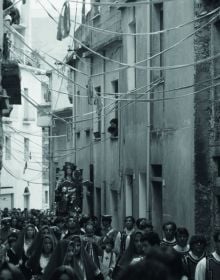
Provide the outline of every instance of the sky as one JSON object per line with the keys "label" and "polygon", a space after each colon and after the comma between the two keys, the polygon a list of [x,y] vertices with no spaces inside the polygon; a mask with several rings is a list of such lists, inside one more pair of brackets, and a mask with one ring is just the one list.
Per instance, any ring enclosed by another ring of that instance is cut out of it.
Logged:
{"label": "sky", "polygon": [[[32,48],[41,50],[48,53],[54,57],[59,58],[57,59],[62,60],[66,54],[69,46],[73,45],[73,40],[69,37],[61,41],[56,41],[57,26],[55,22],[51,19],[40,5],[37,0],[31,0],[31,6],[32,28]],[[40,0],[40,1],[48,12],[57,19],[59,15],[53,8],[47,0]],[[60,11],[65,0],[48,0]],[[75,5],[71,5],[71,18],[74,19],[75,17]],[[81,7],[78,6],[78,16],[77,22],[80,18]],[[73,30],[73,23],[71,23]]]}
{"label": "sky", "polygon": [[[33,16],[40,16],[45,15],[45,13],[43,9],[40,5],[38,1],[38,0],[31,0],[31,3],[33,12]],[[53,9],[51,5],[48,1],[48,0],[43,0],[39,0],[49,12],[53,15],[55,15],[57,14],[55,10]],[[62,6],[65,1],[66,0],[49,0],[58,10],[61,11]],[[72,17],[73,16],[75,15],[75,8],[76,6],[74,2],[70,3]],[[81,4],[77,4],[78,7],[79,13],[81,9]]]}

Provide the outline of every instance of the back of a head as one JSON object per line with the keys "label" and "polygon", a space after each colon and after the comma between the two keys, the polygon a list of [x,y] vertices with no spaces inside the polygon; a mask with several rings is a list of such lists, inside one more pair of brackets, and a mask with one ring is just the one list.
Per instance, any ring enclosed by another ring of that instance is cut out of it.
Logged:
{"label": "back of a head", "polygon": [[171,279],[181,279],[181,278],[184,274],[183,265],[181,257],[173,248],[161,247],[163,248],[159,248],[150,250],[146,256],[146,259],[151,261],[154,260],[159,262],[163,264],[168,269],[169,273]]}
{"label": "back of a head", "polygon": [[164,280],[168,280],[169,273],[167,267],[162,263],[161,262],[154,259],[150,260],[151,259],[147,259],[145,260],[140,262],[133,265],[128,266],[122,271],[117,280]]}
{"label": "back of a head", "polygon": [[69,276],[69,280],[79,280],[78,277],[72,267],[63,265],[55,269],[50,279],[51,280],[60,280],[63,275],[67,276],[68,278]]}
{"label": "back of a head", "polygon": [[15,280],[23,280],[25,279],[22,273],[18,267],[10,263],[6,262],[5,262],[1,265],[0,270],[0,276],[1,278],[2,271],[6,270],[10,272],[12,276],[12,279]]}

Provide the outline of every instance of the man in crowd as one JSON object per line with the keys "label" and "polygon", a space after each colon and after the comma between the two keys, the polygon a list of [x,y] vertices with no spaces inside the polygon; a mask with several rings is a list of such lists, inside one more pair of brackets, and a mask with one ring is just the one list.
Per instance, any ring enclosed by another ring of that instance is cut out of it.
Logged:
{"label": "man in crowd", "polygon": [[116,237],[114,250],[117,255],[117,256],[121,256],[128,247],[130,242],[130,237],[133,232],[134,234],[135,229],[134,227],[135,223],[135,219],[131,216],[127,216],[124,221],[124,230],[118,233]]}
{"label": "man in crowd", "polygon": [[163,229],[164,237],[162,241],[161,242],[161,247],[172,247],[176,245],[176,237],[175,239],[176,228],[177,228],[175,223],[170,221],[165,223],[164,222],[162,229]]}
{"label": "man in crowd", "polygon": [[188,230],[184,227],[178,227],[175,234],[177,244],[173,247],[176,252],[182,256],[184,256],[189,250],[188,240],[189,238],[189,234]]}
{"label": "man in crowd", "polygon": [[71,216],[68,218],[67,225],[67,230],[63,235],[62,237],[61,235],[61,239],[69,239],[74,235],[80,235],[85,233],[81,231],[79,224],[76,218]]}
{"label": "man in crowd", "polygon": [[184,267],[186,275],[188,278],[188,280],[195,280],[195,274],[196,266],[201,259],[205,257],[207,244],[207,241],[204,235],[193,235],[190,240],[190,251],[185,255],[183,260],[184,264]]}
{"label": "man in crowd", "polygon": [[108,215],[103,215],[102,218],[102,227],[101,234],[102,236],[100,242],[101,242],[101,246],[102,244],[105,240],[105,238],[107,238],[111,239],[115,242],[116,237],[118,232],[116,231],[118,230],[113,229],[111,225],[112,221],[112,216]]}
{"label": "man in crowd", "polygon": [[196,267],[195,276],[195,280],[219,280],[220,274],[220,232],[219,230],[215,232],[213,236],[214,241],[215,251],[209,255],[201,259],[198,263]]}

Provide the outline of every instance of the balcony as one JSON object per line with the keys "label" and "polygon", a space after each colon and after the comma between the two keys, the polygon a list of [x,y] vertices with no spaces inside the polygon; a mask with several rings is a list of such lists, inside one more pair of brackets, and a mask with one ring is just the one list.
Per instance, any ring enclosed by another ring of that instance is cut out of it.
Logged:
{"label": "balcony", "polygon": [[[95,28],[121,33],[121,18],[120,13],[117,9],[113,9],[105,7],[105,10],[100,9],[97,13],[97,9],[91,10],[87,15],[85,24],[91,26]],[[100,31],[89,28],[81,24],[75,33],[75,38],[80,41],[85,45],[94,50],[97,51],[116,41],[121,40],[122,36],[118,34],[114,34]],[[86,53],[88,56],[90,52],[88,50],[78,43],[75,49],[78,55],[82,56],[82,53]]]}

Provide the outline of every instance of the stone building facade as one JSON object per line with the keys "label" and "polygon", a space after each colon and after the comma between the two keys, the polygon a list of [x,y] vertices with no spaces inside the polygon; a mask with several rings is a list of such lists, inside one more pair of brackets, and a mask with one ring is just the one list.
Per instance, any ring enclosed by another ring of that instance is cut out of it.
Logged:
{"label": "stone building facade", "polygon": [[[89,205],[92,196],[94,214],[112,214],[114,226],[121,225],[126,215],[132,215],[136,218],[145,217],[152,221],[156,229],[160,232],[162,223],[168,220],[173,220],[179,225],[186,226],[193,233],[211,233],[215,227],[219,227],[220,200],[219,181],[220,183],[219,116],[218,83],[219,57],[202,62],[202,60],[219,54],[219,22],[218,11],[213,10],[219,5],[219,1],[186,0],[184,1],[164,1],[149,5],[138,5],[131,7],[119,7],[102,5],[93,7],[85,17],[75,33],[75,48],[68,61],[69,65],[77,69],[70,71],[69,75],[74,82],[68,86],[69,94],[72,98],[72,113],[74,162],[83,170],[84,180],[93,184],[89,191],[85,188],[85,212],[90,210]],[[110,122],[117,118],[118,131],[117,136],[108,132],[112,130]],[[102,32],[108,30],[114,32]]]}

